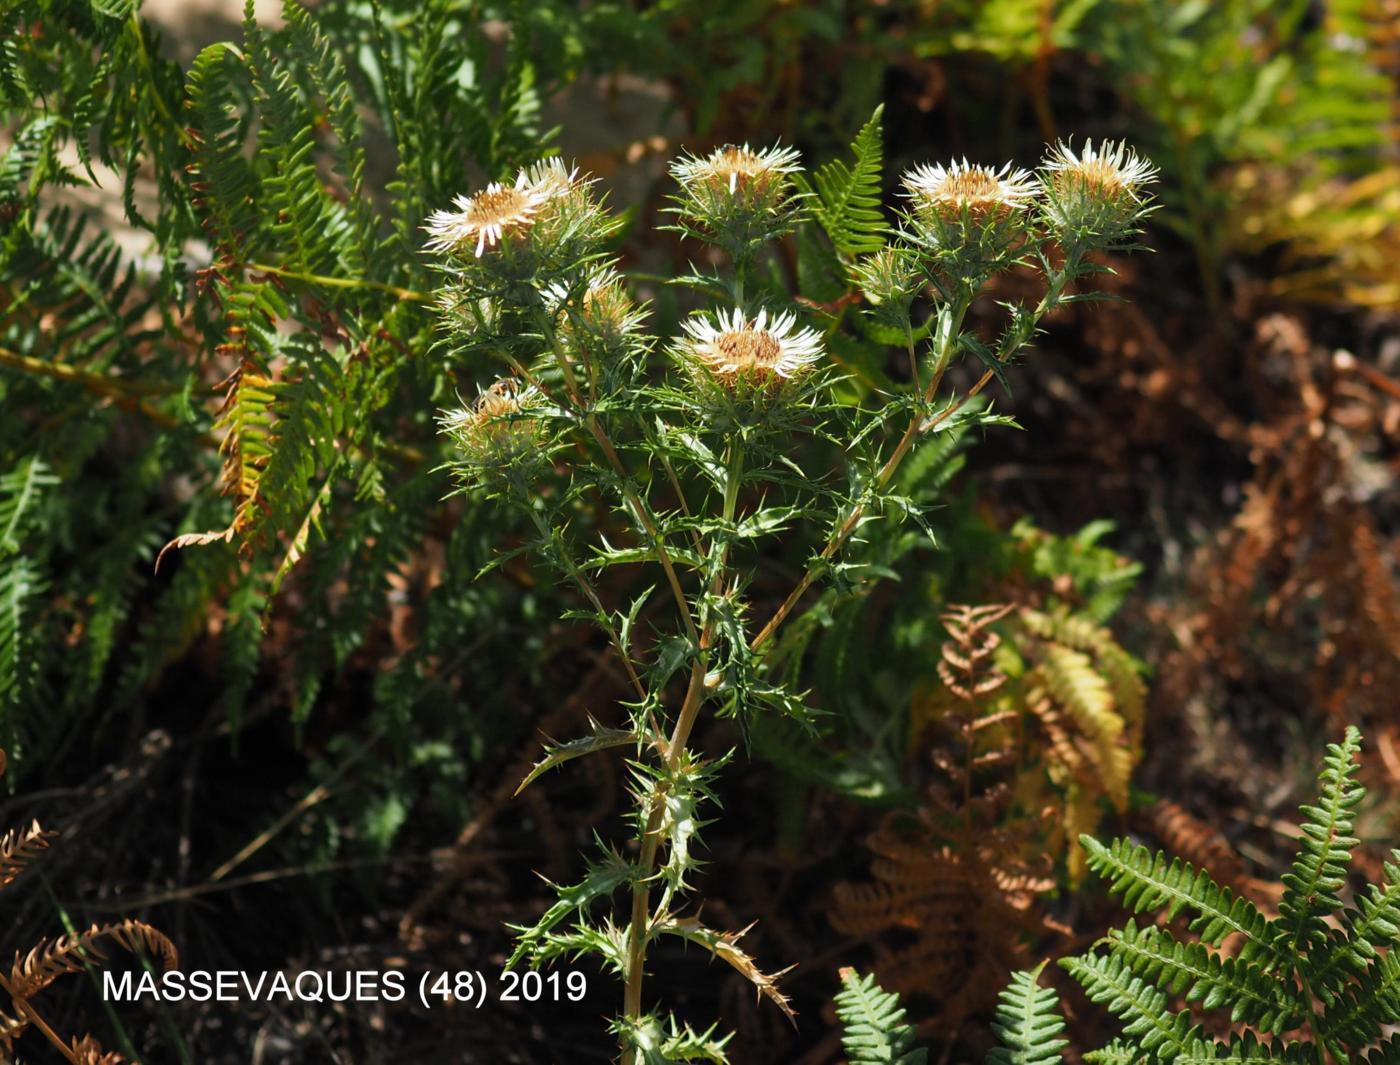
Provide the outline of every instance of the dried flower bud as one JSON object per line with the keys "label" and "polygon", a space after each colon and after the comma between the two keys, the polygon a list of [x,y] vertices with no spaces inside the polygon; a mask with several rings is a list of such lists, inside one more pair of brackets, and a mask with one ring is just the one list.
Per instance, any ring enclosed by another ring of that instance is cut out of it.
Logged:
{"label": "dried flower bud", "polygon": [[1059,143],[1052,148],[1043,164],[1045,196],[1044,213],[1048,225],[1060,240],[1096,246],[1111,243],[1127,234],[1147,210],[1142,189],[1156,179],[1157,169],[1122,142],[1103,142],[1097,148],[1087,139],[1078,153],[1067,143]]}
{"label": "dried flower bud", "polygon": [[517,465],[528,465],[540,456],[544,435],[542,423],[533,411],[541,402],[539,391],[532,386],[521,387],[514,379],[501,379],[482,392],[472,406],[443,413],[439,420],[440,429],[457,445],[464,463],[463,473],[471,477]]}

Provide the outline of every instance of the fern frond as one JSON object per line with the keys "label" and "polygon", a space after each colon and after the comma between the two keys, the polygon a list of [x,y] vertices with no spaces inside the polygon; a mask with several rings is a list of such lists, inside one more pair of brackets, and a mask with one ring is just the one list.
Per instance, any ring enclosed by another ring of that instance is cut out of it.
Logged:
{"label": "fern frond", "polygon": [[1114,1039],[1104,1047],[1084,1054],[1084,1061],[1090,1065],[1140,1065],[1143,1056],[1132,1044],[1120,1039]]}
{"label": "fern frond", "polygon": [[827,234],[839,255],[848,258],[876,251],[884,245],[889,226],[881,210],[881,177],[883,166],[882,106],[877,107],[851,144],[852,163],[833,159],[813,172],[810,184],[800,175],[794,175],[799,187],[808,197],[812,214]]}
{"label": "fern frond", "polygon": [[19,551],[25,526],[31,521],[45,489],[59,482],[42,459],[36,455],[23,460],[11,471],[0,477],[0,557]]}
{"label": "fern frond", "polygon": [[1347,976],[1363,974],[1381,951],[1394,946],[1400,939],[1400,850],[1392,851],[1392,861],[1383,863],[1386,880],[1383,885],[1369,885],[1366,892],[1358,897],[1356,906],[1347,910],[1342,919],[1340,932],[1329,929],[1327,946],[1310,973],[1310,984],[1320,994],[1325,995]]}
{"label": "fern frond", "polygon": [[1123,928],[1111,931],[1108,939],[1112,953],[1122,958],[1133,971],[1174,996],[1183,996],[1187,1003],[1199,1003],[1205,1010],[1228,1006],[1232,1024],[1245,1022],[1265,1031],[1280,1034],[1300,1023],[1298,1007],[1275,980],[1250,962],[1216,956],[1199,942],[1178,942],[1165,929],[1149,926],[1140,929],[1130,920]]}
{"label": "fern frond", "polygon": [[1068,1041],[1060,1037],[1065,1025],[1058,1008],[1058,998],[1053,989],[1040,986],[1038,981],[1047,963],[1042,962],[1036,969],[1013,974],[1009,985],[1001,993],[993,1028],[1002,1045],[990,1051],[986,1059],[988,1065],[1059,1065]]}
{"label": "fern frond", "polygon": [[29,658],[29,604],[40,597],[47,587],[47,582],[35,563],[24,555],[8,559],[0,558],[0,739],[14,746],[14,723],[11,718],[11,710],[22,701],[34,675],[34,664]]}
{"label": "fern frond", "polygon": [[11,883],[38,857],[40,852],[48,847],[49,840],[57,834],[43,829],[35,819],[28,828],[11,830],[0,838],[0,889]]}
{"label": "fern frond", "polygon": [[1064,958],[1060,964],[1081,984],[1090,1000],[1105,1006],[1125,1022],[1124,1034],[1135,1038],[1140,1049],[1164,1063],[1194,1052],[1200,1055],[1205,1031],[1200,1024],[1193,1024],[1190,1010],[1172,1013],[1168,995],[1135,974],[1124,959],[1114,954]]}
{"label": "fern frond", "polygon": [[1175,1065],[1296,1065],[1312,1065],[1318,1060],[1314,1046],[1298,1042],[1280,1043],[1267,1043],[1260,1040],[1251,1031],[1244,1034],[1232,1036],[1228,1043],[1200,1042],[1175,1058]]}
{"label": "fern frond", "polygon": [[0,1049],[12,1053],[15,1041],[29,1028],[28,1022],[10,1015],[3,1010],[0,1010]]}
{"label": "fern frond", "polygon": [[1400,1023],[1400,951],[1392,950],[1376,958],[1372,965],[1340,999],[1330,1004],[1320,1023],[1320,1037],[1325,1041],[1338,1041],[1354,1049],[1364,1048],[1382,1037],[1389,1027]]}
{"label": "fern frond", "polygon": [[126,1065],[127,1059],[115,1051],[105,1051],[90,1033],[72,1039],[71,1049],[72,1059],[77,1065]]}
{"label": "fern frond", "polygon": [[1328,933],[1327,916],[1343,906],[1338,892],[1344,887],[1352,849],[1359,841],[1351,835],[1354,828],[1354,811],[1365,795],[1365,789],[1355,783],[1356,757],[1360,748],[1360,733],[1355,727],[1348,728],[1341,744],[1330,744],[1320,779],[1319,804],[1302,806],[1303,824],[1299,851],[1291,870],[1281,877],[1284,889],[1279,905],[1279,926],[1283,940],[1280,948],[1290,955],[1307,954],[1326,943]]}
{"label": "fern frond", "polygon": [[[233,87],[235,50],[225,42],[208,45],[196,57],[187,76],[186,105],[190,112],[195,203],[204,213],[205,227],[217,245],[244,245],[256,236],[258,219],[256,207],[257,183],[252,166],[242,150],[243,132],[238,114],[245,103]],[[239,74],[245,73],[241,64],[236,68]]]}
{"label": "fern frond", "polygon": [[165,935],[146,923],[131,918],[113,924],[101,925],[95,924],[83,932],[62,935],[51,941],[41,941],[26,955],[17,954],[9,976],[10,991],[18,999],[30,999],[65,974],[81,972],[90,964],[101,964],[107,957],[101,941],[110,940],[126,951],[159,959],[167,970],[178,966],[178,953],[174,945]]}
{"label": "fern frond", "polygon": [[927,1050],[914,1047],[915,1029],[906,1020],[906,1012],[899,1004],[898,996],[882,990],[871,973],[861,977],[853,968],[843,968],[840,972],[843,990],[834,998],[837,1015],[843,1026],[842,1046],[848,1057],[849,1065],[921,1065],[927,1060]]}
{"label": "fern frond", "polygon": [[1079,837],[1091,869],[1108,882],[1111,892],[1121,895],[1124,906],[1135,913],[1166,907],[1168,921],[1185,909],[1196,913],[1189,926],[1204,942],[1216,946],[1229,934],[1238,934],[1244,942],[1238,958],[1256,962],[1266,971],[1278,971],[1284,958],[1277,952],[1267,920],[1252,903],[1215,883],[1205,870],[1195,871],[1190,864],[1158,852],[1155,856],[1145,847],[1120,838],[1107,847],[1087,835]]}

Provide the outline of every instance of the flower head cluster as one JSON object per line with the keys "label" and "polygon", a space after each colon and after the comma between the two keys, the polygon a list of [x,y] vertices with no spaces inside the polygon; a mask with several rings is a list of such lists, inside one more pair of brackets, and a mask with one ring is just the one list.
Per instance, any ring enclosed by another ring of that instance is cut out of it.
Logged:
{"label": "flower head cluster", "polygon": [[1123,142],[1102,142],[1096,147],[1092,140],[1087,140],[1077,153],[1068,143],[1061,142],[1052,148],[1043,164],[1044,214],[1049,226],[1063,242],[1076,241],[1091,245],[1112,243],[1129,233],[1148,210],[1144,188],[1156,180],[1157,169]]}
{"label": "flower head cluster", "polygon": [[501,280],[549,279],[593,255],[615,226],[592,191],[593,182],[554,158],[520,171],[512,184],[492,183],[474,195],[456,197],[453,210],[435,212],[424,227],[429,236],[426,249],[448,255],[464,281],[474,290],[493,290]]}
{"label": "flower head cluster", "polygon": [[719,244],[733,255],[743,257],[753,245],[784,233],[791,226],[796,214],[793,175],[800,171],[797,150],[777,146],[755,150],[746,145],[726,145],[704,156],[685,155],[671,164],[670,171],[680,188],[674,211],[680,218],[681,228]]}
{"label": "flower head cluster", "polygon": [[545,433],[539,414],[542,396],[534,386],[521,386],[515,379],[500,379],[482,392],[471,406],[444,412],[439,420],[440,428],[457,446],[462,462],[462,471],[469,479],[533,461],[541,455]]}

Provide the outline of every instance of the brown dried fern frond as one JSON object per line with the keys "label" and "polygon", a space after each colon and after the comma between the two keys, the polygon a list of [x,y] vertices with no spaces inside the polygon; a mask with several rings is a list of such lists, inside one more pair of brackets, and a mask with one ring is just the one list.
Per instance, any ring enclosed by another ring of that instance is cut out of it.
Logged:
{"label": "brown dried fern frond", "polygon": [[990,660],[1002,640],[990,627],[1007,616],[1013,608],[1011,604],[991,604],[979,606],[953,605],[941,616],[950,638],[942,644],[937,672],[947,689],[965,702],[975,703],[997,691],[1006,681],[1005,676],[996,669]]}
{"label": "brown dried fern frond", "polygon": [[127,1059],[115,1051],[105,1051],[92,1035],[88,1034],[79,1037],[74,1037],[71,1048],[72,1058],[76,1065],[127,1065]]}
{"label": "brown dried fern frond", "polygon": [[1242,859],[1222,834],[1180,805],[1169,800],[1160,800],[1136,814],[1136,820],[1159,841],[1166,852],[1188,862],[1197,869],[1206,868],[1217,882],[1230,888],[1237,894],[1248,896],[1248,880]]}
{"label": "brown dried fern frond", "polygon": [[0,1049],[12,1053],[15,1041],[30,1027],[28,1021],[17,1018],[7,1014],[4,1010],[0,1010]]}
{"label": "brown dried fern frond", "polygon": [[63,975],[82,972],[88,964],[99,964],[108,960],[102,941],[109,940],[130,953],[143,953],[161,960],[167,970],[178,967],[178,953],[174,945],[165,935],[146,923],[131,918],[111,924],[95,925],[80,933],[62,935],[51,941],[42,940],[27,954],[16,953],[9,980],[11,994],[18,999],[30,999]]}
{"label": "brown dried fern frond", "polygon": [[26,828],[10,830],[0,840],[0,889],[10,884],[49,846],[49,840],[57,834],[43,829],[36,819]]}
{"label": "brown dried fern frond", "polygon": [[891,813],[866,842],[873,854],[869,882],[836,884],[832,891],[829,921],[839,932],[874,940],[873,967],[883,986],[903,994],[921,995],[940,1004],[934,1023],[943,1031],[954,1031],[965,1017],[991,1003],[1004,983],[1006,973],[1026,960],[1026,944],[1046,930],[1032,902],[1053,883],[1019,857],[1022,841],[1015,830],[1000,825],[970,837],[954,825],[952,842],[933,809],[924,809],[917,818]]}

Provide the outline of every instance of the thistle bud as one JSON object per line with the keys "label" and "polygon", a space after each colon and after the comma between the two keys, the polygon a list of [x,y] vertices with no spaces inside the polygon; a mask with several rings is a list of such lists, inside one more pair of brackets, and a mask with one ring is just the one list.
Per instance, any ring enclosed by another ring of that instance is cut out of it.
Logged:
{"label": "thistle bud", "polygon": [[875,309],[878,316],[897,322],[904,319],[913,300],[923,286],[924,281],[912,251],[897,245],[889,245],[859,260],[853,268],[853,278],[864,294],[866,301]]}
{"label": "thistle bud", "polygon": [[459,474],[471,482],[512,468],[519,469],[533,464],[541,457],[545,434],[539,411],[541,396],[533,386],[522,387],[514,379],[501,379],[482,392],[471,406],[443,413],[439,420],[440,430],[452,440],[460,454]]}
{"label": "thistle bud", "polygon": [[584,285],[582,294],[572,300],[567,287],[561,284],[554,285],[545,294],[561,315],[559,334],[568,349],[586,351],[606,361],[621,357],[631,348],[647,312],[632,300],[621,276],[611,268],[592,271]]}
{"label": "thistle bud", "polygon": [[1043,165],[1042,183],[1045,191],[1043,213],[1048,227],[1062,243],[1098,247],[1110,244],[1128,235],[1149,209],[1142,189],[1156,179],[1157,169],[1122,142],[1103,142],[1097,148],[1088,139],[1078,153],[1064,141],[1052,147]]}

